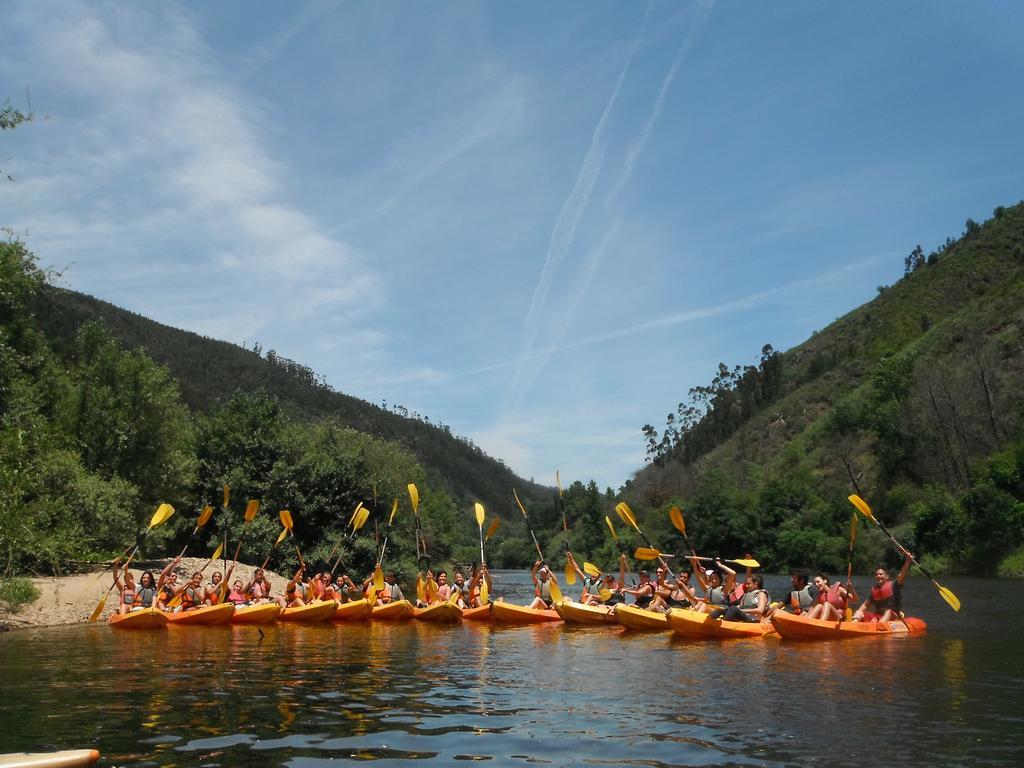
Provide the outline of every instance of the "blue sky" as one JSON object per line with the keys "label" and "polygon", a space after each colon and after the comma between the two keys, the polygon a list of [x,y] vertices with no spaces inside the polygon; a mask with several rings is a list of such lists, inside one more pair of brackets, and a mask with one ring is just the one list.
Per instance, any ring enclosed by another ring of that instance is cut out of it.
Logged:
{"label": "blue sky", "polygon": [[555,474],[618,488],[643,462],[642,424],[660,425],[691,386],[709,382],[719,362],[753,363],[765,343],[788,349],[900,276],[903,256],[919,243],[928,250],[998,206],[1024,198],[1023,6],[1004,2],[875,4],[662,2],[512,3],[130,3],[5,1],[5,41],[0,53],[0,95],[23,107],[27,86],[40,122],[0,137],[0,167],[18,180],[0,185],[0,223],[20,232],[44,264],[63,270],[62,283],[177,327],[251,346],[254,342],[312,367],[340,391],[416,410],[466,436],[525,476],[551,484]]}

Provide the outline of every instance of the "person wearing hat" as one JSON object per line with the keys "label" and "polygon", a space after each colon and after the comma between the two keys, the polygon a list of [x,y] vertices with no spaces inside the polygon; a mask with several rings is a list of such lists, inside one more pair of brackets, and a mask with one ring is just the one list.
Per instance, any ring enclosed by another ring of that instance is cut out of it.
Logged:
{"label": "person wearing hat", "polygon": [[535,596],[528,607],[537,610],[548,610],[552,608],[553,604],[553,600],[551,596],[551,582],[556,579],[548,567],[538,559],[531,570],[531,578],[535,588]]}
{"label": "person wearing hat", "polygon": [[[705,574],[706,593],[703,600],[695,604],[693,609],[709,613],[727,607],[730,602],[730,595],[735,587],[736,579],[736,572],[717,559],[713,562],[717,569],[706,569]],[[721,574],[725,574],[724,581]]]}

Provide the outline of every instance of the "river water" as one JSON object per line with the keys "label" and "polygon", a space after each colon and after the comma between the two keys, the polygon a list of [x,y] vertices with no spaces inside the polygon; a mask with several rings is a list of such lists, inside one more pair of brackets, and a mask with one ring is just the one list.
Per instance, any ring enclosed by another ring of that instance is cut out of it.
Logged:
{"label": "river water", "polygon": [[[686,641],[667,633],[634,633],[615,627],[578,628],[561,625],[504,628],[475,622],[447,627],[414,622],[316,626],[226,627],[176,627],[154,632],[120,632],[103,625],[16,631],[0,636],[0,753],[42,744],[100,749],[103,765],[327,767],[346,761],[448,765],[464,760],[483,760],[492,765],[688,766],[1001,765],[1024,765],[1024,624],[1018,582],[951,579],[947,583],[964,603],[959,615],[947,607],[928,580],[913,576],[905,587],[904,608],[929,622],[927,635],[805,644],[774,640]],[[527,573],[498,572],[495,592],[524,603],[529,592]],[[787,580],[769,576],[767,586],[781,594]]]}

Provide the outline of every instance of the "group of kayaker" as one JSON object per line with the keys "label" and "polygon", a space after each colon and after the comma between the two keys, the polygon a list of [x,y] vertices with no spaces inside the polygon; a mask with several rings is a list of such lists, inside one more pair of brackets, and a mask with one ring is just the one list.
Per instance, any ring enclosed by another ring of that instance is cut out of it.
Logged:
{"label": "group of kayaker", "polygon": [[[825,574],[817,573],[811,582],[805,570],[792,573],[790,588],[782,599],[773,601],[764,586],[763,576],[749,567],[743,579],[727,563],[717,559],[712,561],[713,567],[705,568],[700,558],[690,558],[690,566],[673,575],[664,561],[659,564],[653,578],[648,570],[640,570],[636,584],[625,586],[627,563],[625,554],[620,556],[618,577],[610,573],[585,574],[571,554],[567,555],[569,568],[582,580],[583,586],[578,602],[592,606],[605,606],[611,612],[629,596],[636,607],[663,614],[674,608],[685,608],[710,614],[712,618],[743,622],[757,622],[768,618],[776,611],[803,614],[812,619],[886,622],[901,617],[901,589],[914,556],[904,549],[904,564],[895,578],[882,566],[873,573],[875,582],[866,598],[854,612],[852,607],[859,598],[851,582],[830,581]],[[558,581],[550,568],[538,559],[531,570],[535,595],[528,607],[536,611],[553,608],[552,585]]]}

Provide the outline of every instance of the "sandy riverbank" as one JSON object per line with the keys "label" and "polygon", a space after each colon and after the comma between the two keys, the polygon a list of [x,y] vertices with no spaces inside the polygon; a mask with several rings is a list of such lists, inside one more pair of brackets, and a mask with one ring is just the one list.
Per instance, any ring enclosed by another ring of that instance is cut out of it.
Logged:
{"label": "sandy riverbank", "polygon": [[[36,578],[31,580],[40,594],[38,600],[24,606],[15,614],[0,610],[0,628],[7,629],[78,624],[86,622],[112,580],[109,570],[103,573],[97,572],[62,577]],[[181,580],[206,564],[206,559],[184,558],[176,569]],[[232,580],[237,577],[247,581],[251,578],[256,566],[238,563],[233,571]],[[275,593],[282,591],[291,575],[284,576],[271,572],[267,572]],[[111,590],[101,621],[106,621],[110,613],[117,609],[118,595]],[[170,560],[161,560],[145,564],[157,576]],[[132,567],[137,584],[143,570]],[[207,581],[215,569],[211,566],[204,571]]]}

